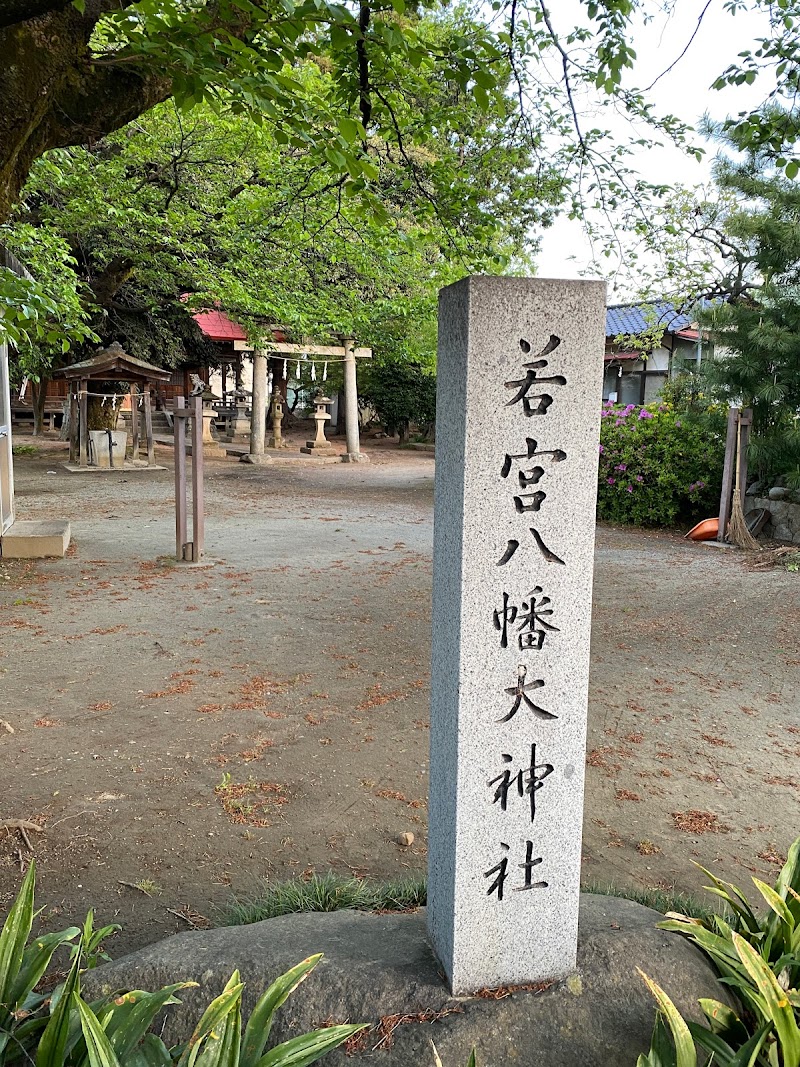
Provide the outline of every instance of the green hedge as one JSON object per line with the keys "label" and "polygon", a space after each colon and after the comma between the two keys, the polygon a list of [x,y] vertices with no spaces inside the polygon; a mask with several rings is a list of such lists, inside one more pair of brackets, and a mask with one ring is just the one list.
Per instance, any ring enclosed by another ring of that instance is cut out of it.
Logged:
{"label": "green hedge", "polygon": [[668,404],[653,404],[643,407],[605,403],[602,409],[599,464],[598,519],[608,522],[646,526],[671,526],[694,523],[718,513],[725,442],[709,429],[691,420]]}

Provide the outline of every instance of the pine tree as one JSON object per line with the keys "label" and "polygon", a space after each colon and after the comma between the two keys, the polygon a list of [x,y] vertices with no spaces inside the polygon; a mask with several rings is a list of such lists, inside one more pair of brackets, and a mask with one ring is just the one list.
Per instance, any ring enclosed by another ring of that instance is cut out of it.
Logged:
{"label": "pine tree", "polygon": [[745,262],[751,285],[728,301],[715,303],[705,316],[720,357],[709,364],[707,372],[722,399],[754,409],[750,455],[751,467],[763,481],[785,477],[790,484],[800,487],[800,185],[771,170],[763,158],[753,157],[744,162],[721,161],[716,176],[720,188],[735,192],[742,206],[726,218],[725,233]]}

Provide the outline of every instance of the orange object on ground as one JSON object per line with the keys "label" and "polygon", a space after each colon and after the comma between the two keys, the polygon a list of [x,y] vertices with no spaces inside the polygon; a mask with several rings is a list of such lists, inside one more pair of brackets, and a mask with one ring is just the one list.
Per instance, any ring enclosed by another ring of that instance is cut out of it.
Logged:
{"label": "orange object on ground", "polygon": [[718,517],[703,520],[694,526],[685,536],[685,537],[694,541],[706,541],[715,539],[718,535],[719,523]]}

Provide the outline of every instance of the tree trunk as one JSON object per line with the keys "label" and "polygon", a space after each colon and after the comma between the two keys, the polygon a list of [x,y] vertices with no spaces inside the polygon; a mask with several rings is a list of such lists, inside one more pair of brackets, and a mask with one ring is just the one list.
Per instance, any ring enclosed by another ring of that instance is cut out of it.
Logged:
{"label": "tree trunk", "polygon": [[44,411],[47,392],[48,379],[42,379],[38,383],[31,381],[33,416],[33,436],[37,437],[42,435],[44,431]]}
{"label": "tree trunk", "polygon": [[88,412],[87,425],[90,430],[115,430],[117,421],[117,410],[112,404],[109,398],[105,398],[105,404],[100,396],[89,396],[88,401]]}
{"label": "tree trunk", "polygon": [[399,441],[400,446],[408,442],[409,424],[408,420],[402,420],[399,425],[398,429]]}
{"label": "tree trunk", "polygon": [[102,13],[111,7],[111,0],[88,0],[83,14],[64,0],[18,0],[9,4],[0,3],[0,183],[0,222],[6,219],[23,186],[34,160],[52,148],[88,143],[120,127],[170,95],[172,82],[167,77],[138,70],[133,66],[94,66],[88,42]]}
{"label": "tree trunk", "polygon": [[287,401],[285,405],[284,424],[284,428],[295,426],[298,421],[295,412],[300,402],[300,389],[294,391],[294,398],[291,404]]}

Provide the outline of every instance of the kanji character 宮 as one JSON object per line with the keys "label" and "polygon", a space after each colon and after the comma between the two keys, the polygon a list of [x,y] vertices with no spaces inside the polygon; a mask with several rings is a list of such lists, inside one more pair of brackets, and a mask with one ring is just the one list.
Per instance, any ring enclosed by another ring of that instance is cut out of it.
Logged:
{"label": "kanji character \u5bae", "polygon": [[[567,459],[567,454],[563,449],[538,450],[538,443],[534,438],[526,437],[526,452],[521,454],[506,454],[500,471],[501,477],[506,478],[510,474],[514,460],[529,460],[539,456],[551,456],[551,463],[561,462]],[[536,485],[545,472],[543,467],[537,465],[527,472],[522,471],[518,472],[518,480],[521,488],[526,488],[531,485]]]}

